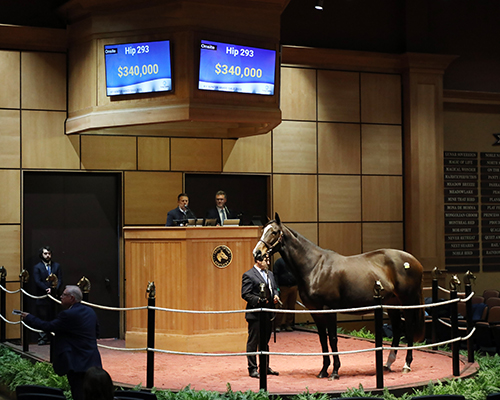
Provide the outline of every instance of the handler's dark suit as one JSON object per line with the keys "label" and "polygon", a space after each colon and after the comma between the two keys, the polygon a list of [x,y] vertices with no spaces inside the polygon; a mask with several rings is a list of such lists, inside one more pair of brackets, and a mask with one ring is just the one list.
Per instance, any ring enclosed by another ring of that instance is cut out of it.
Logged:
{"label": "handler's dark suit", "polygon": [[[33,271],[33,275],[36,286],[36,296],[43,296],[47,294],[46,289],[51,287],[51,282],[47,281],[49,274],[45,263],[41,261],[34,266]],[[39,318],[46,321],[54,318],[55,314],[54,307],[55,303],[47,297],[36,300],[36,313]],[[62,282],[62,270],[59,263],[51,262],[50,266],[52,274],[56,275],[58,279],[58,283],[55,290],[51,292],[51,295],[55,297],[59,292]],[[48,338],[45,333],[39,335],[39,343],[43,344],[44,341],[50,340],[50,334]]]}
{"label": "handler's dark suit", "polygon": [[[218,225],[222,225],[219,210],[217,207],[212,207],[214,208],[209,209],[206,214],[206,219],[215,219],[217,220],[216,224]],[[226,219],[235,219],[237,218],[237,214],[232,210],[227,208],[228,207],[224,207],[226,212]]]}
{"label": "handler's dark suit", "polygon": [[88,368],[94,366],[102,368],[101,358],[98,349],[96,340],[99,334],[99,325],[95,312],[89,307],[77,302],[68,309],[60,312],[54,320],[50,321],[44,321],[29,313],[25,318],[25,322],[31,327],[48,332],[54,332],[55,334],[53,341],[53,367],[55,372],[61,376],[67,374],[74,400],[83,399],[83,381],[84,375]]}
{"label": "handler's dark suit", "polygon": [[[277,286],[272,272],[268,270],[268,278],[270,284],[266,284],[259,267],[255,266],[243,274],[242,279],[242,297],[247,303],[246,309],[259,308],[274,308],[274,296],[278,294]],[[246,313],[245,315],[248,325],[248,335],[246,352],[256,352],[259,345],[259,334],[260,330],[259,313]],[[266,347],[260,350],[265,351],[269,351],[268,343],[270,339],[272,330],[272,321],[273,313],[265,313],[265,336]],[[247,356],[248,362],[248,368],[250,373],[257,370],[256,355]],[[260,300],[261,283],[265,284],[266,300],[262,303]]]}
{"label": "handler's dark suit", "polygon": [[196,217],[193,212],[189,209],[185,213],[181,211],[179,207],[176,208],[168,212],[167,217],[166,226],[174,226],[174,220],[180,220],[195,219]]}

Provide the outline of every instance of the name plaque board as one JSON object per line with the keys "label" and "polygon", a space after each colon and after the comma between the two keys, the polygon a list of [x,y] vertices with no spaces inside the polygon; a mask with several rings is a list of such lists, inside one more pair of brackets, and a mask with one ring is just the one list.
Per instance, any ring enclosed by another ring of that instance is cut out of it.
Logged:
{"label": "name plaque board", "polygon": [[445,236],[445,268],[452,272],[465,272],[469,269],[472,273],[479,271],[481,254],[479,228],[479,190],[478,179],[479,175],[478,152],[444,152],[444,164]]}

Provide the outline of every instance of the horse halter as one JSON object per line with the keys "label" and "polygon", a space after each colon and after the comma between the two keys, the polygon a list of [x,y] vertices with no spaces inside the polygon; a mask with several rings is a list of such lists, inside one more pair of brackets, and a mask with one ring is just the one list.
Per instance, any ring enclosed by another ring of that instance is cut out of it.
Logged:
{"label": "horse halter", "polygon": [[279,237],[275,242],[274,244],[270,244],[261,239],[259,239],[258,243],[262,242],[265,246],[270,254],[271,255],[275,253],[274,248],[280,244],[283,236],[283,232],[281,229],[279,232]]}

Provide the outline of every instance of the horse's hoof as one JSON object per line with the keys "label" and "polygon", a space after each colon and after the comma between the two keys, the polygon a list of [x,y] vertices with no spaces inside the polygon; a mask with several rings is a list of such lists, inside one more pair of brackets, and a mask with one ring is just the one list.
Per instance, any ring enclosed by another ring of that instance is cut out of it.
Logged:
{"label": "horse's hoof", "polygon": [[411,372],[411,368],[407,366],[405,366],[402,371],[402,373],[407,373]]}
{"label": "horse's hoof", "polygon": [[329,379],[331,381],[335,380],[339,380],[339,375],[336,373],[332,373],[332,374]]}
{"label": "horse's hoof", "polygon": [[383,368],[384,371],[392,372],[392,370],[390,366],[384,365]]}
{"label": "horse's hoof", "polygon": [[322,371],[317,375],[317,378],[328,378],[329,376],[330,375],[326,372]]}

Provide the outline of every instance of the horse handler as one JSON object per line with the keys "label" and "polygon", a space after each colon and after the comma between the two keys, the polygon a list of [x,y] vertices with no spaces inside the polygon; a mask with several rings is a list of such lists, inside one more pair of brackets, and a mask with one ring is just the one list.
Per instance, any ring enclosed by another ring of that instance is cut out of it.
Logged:
{"label": "horse handler", "polygon": [[[262,256],[259,255],[254,257],[255,265],[242,275],[242,297],[247,303],[246,309],[263,308],[274,308],[275,304],[279,302],[278,289],[272,272],[268,269],[270,264],[268,255]],[[260,313],[256,312],[247,312],[245,315],[248,325],[248,336],[246,350],[248,352],[255,352],[258,350],[260,338]],[[264,313],[265,348],[259,349],[261,351],[269,351],[269,341],[271,336],[273,313]],[[260,378],[257,367],[257,359],[256,355],[247,355],[248,363],[249,376],[255,378]],[[279,373],[267,366],[267,375],[279,375]]]}

